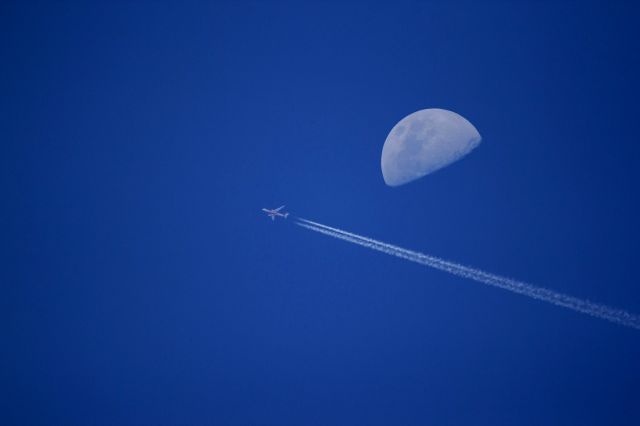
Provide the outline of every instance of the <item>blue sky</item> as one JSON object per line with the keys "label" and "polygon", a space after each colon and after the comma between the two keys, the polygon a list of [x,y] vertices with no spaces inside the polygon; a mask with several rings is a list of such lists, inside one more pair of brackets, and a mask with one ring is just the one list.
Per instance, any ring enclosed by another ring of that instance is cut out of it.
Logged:
{"label": "blue sky", "polygon": [[[601,303],[640,313],[637,258],[640,248],[637,127],[640,69],[638,7],[616,2],[533,2],[287,3],[283,2],[221,3],[7,3],[2,5],[2,142],[0,146],[5,266],[2,273],[1,424],[487,424],[599,424],[636,425],[640,422],[640,336],[638,332],[426,268],[263,217],[258,209],[286,204],[292,214]],[[430,107],[450,109],[466,117],[484,137],[481,145],[463,160],[407,186],[387,188],[380,172],[381,147],[390,129],[408,113]]]}

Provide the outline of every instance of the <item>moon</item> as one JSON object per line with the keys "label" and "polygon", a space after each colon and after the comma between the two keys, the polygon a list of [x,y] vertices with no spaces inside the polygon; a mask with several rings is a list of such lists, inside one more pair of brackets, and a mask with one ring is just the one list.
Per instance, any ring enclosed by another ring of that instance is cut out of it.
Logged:
{"label": "moon", "polygon": [[432,108],[417,111],[405,117],[394,126],[387,137],[382,150],[381,161],[382,174],[386,184],[390,186],[400,186],[443,168],[467,155],[480,144],[482,138],[476,128],[465,118],[454,112],[442,109]]}

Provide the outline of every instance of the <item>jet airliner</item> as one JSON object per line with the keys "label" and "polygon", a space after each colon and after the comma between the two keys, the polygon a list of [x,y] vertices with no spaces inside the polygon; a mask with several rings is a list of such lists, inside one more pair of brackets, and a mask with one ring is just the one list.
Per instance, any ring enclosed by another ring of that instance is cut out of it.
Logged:
{"label": "jet airliner", "polygon": [[285,207],[284,205],[274,209],[269,209],[263,208],[262,211],[263,211],[274,221],[276,217],[280,217],[287,218],[289,214],[288,212],[284,212],[280,211]]}

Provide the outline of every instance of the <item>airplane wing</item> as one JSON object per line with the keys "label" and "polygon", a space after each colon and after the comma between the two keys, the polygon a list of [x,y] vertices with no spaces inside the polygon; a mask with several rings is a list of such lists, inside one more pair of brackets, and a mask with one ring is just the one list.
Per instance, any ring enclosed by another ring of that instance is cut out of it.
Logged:
{"label": "airplane wing", "polygon": [[286,206],[284,205],[283,205],[279,207],[273,210],[273,211],[278,212]]}

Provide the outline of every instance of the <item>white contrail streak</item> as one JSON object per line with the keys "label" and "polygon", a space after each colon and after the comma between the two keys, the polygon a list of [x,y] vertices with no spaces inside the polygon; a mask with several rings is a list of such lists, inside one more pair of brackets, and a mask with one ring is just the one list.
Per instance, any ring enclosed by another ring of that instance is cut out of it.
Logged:
{"label": "white contrail streak", "polygon": [[299,218],[296,224],[304,228],[388,254],[482,283],[504,289],[516,293],[547,302],[619,324],[640,330],[640,317],[623,310],[591,302],[519,281],[489,273],[462,265],[365,237],[305,219]]}

